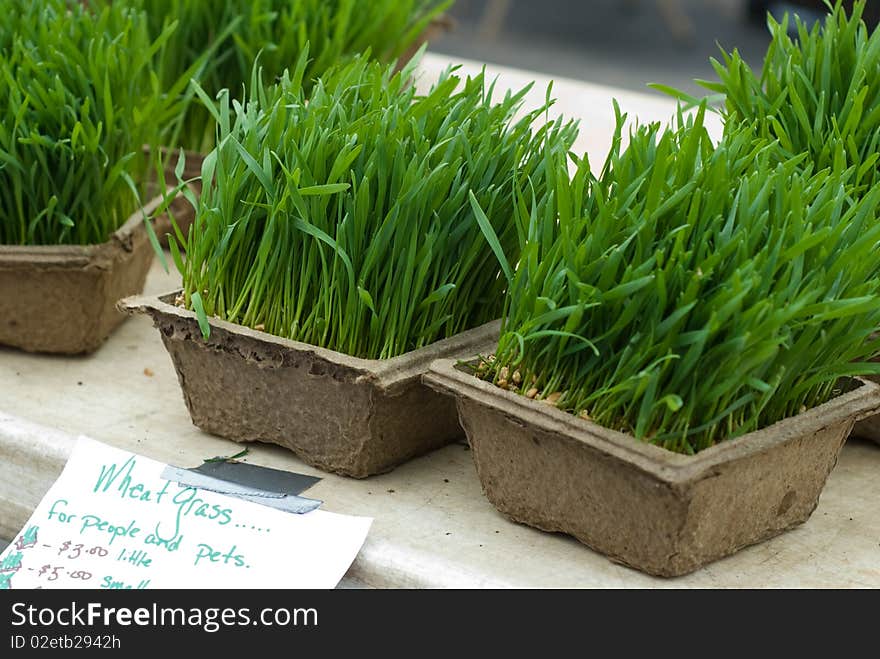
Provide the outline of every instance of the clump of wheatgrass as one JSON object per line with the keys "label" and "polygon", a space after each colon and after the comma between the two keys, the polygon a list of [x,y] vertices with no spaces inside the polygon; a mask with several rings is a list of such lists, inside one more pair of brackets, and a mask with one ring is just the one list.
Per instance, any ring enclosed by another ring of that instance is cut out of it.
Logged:
{"label": "clump of wheatgrass", "polygon": [[[246,102],[222,103],[216,113],[219,146],[206,158],[202,172],[204,187],[193,229],[186,240],[179,232],[171,241],[172,253],[183,276],[183,303],[197,312],[207,334],[210,315],[281,336],[365,358],[391,358],[499,317],[507,284],[495,253],[516,254],[522,238],[514,191],[532,180],[537,207],[545,204],[544,168],[555,156],[564,157],[576,137],[576,125],[558,120],[545,121],[551,102],[521,113],[527,89],[497,97],[484,74],[462,79],[450,68],[425,95],[417,92],[412,79],[416,59],[399,71],[362,56],[327,73],[306,96],[307,51],[278,85],[262,85],[256,72]],[[486,213],[476,214],[470,200],[472,194]],[[484,239],[480,224],[491,228],[492,243]]]}
{"label": "clump of wheatgrass", "polygon": [[167,105],[154,74],[152,58],[168,35],[151,39],[144,16],[114,3],[97,11],[63,0],[0,0],[0,145],[0,244],[32,245],[101,243],[141,206],[139,187],[149,167],[141,147],[154,143]]}
{"label": "clump of wheatgrass", "polygon": [[[826,1],[829,13],[825,19],[809,26],[800,18],[786,15],[782,22],[767,18],[772,39],[760,71],[754,71],[735,49],[732,53],[722,52],[722,61],[711,60],[720,81],[702,83],[706,88],[721,95],[724,102],[723,112],[726,124],[734,130],[743,122],[752,125],[760,136],[778,140],[784,159],[807,154],[806,161],[817,171],[824,168],[850,166],[856,167],[851,183],[856,186],[856,193],[865,192],[880,180],[878,162],[880,155],[880,30],[873,30],[864,23],[865,1],[857,0],[850,13],[840,0],[833,3]],[[789,35],[793,19],[796,37]]]}
{"label": "clump of wheatgrass", "polygon": [[[306,90],[332,66],[368,50],[379,60],[389,62],[401,56],[423,35],[428,25],[452,4],[452,0],[230,0],[215,3],[203,0],[122,0],[122,4],[130,5],[149,14],[151,34],[158,35],[176,23],[173,35],[159,54],[158,71],[166,89],[170,89],[183,77],[195,77],[212,100],[224,88],[238,96],[249,79],[258,58],[267,80],[275,80],[286,69],[294,66],[308,44],[311,56],[302,80]],[[200,104],[191,104],[187,89],[182,89],[178,118],[167,126],[166,145],[205,152],[214,146],[214,132],[209,113]],[[91,0],[99,5],[111,0]]]}
{"label": "clump of wheatgrass", "polygon": [[880,349],[872,335],[880,323],[879,188],[855,199],[850,191],[859,169],[839,164],[819,171],[804,158],[781,159],[778,144],[758,138],[749,127],[731,130],[719,144],[713,144],[703,125],[705,104],[691,120],[679,117],[676,129],[662,130],[659,125],[640,126],[632,132],[629,147],[620,148],[625,118],[619,114],[614,146],[601,174],[595,176],[584,158],[570,180],[564,156],[545,172],[553,204],[531,206],[529,186],[521,188],[517,208],[527,235],[512,276],[497,353],[477,365],[477,375],[504,387],[669,450],[689,454],[774,423],[835,397],[841,377],[880,372],[880,365],[867,363]]}

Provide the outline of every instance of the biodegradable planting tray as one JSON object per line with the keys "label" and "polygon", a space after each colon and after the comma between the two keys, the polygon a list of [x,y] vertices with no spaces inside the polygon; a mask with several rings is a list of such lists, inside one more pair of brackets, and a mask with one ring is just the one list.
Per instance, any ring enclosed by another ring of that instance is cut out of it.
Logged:
{"label": "biodegradable planting tray", "polygon": [[[856,423],[853,431],[853,435],[880,444],[880,415],[874,415]],[[880,377],[874,376],[868,376],[865,378],[880,385]]]}
{"label": "biodegradable planting tray", "polygon": [[546,531],[567,533],[614,560],[654,575],[669,577],[690,573],[704,565],[805,522],[816,507],[820,493],[856,420],[880,410],[880,386],[863,380],[846,380],[851,390],[825,404],[764,429],[714,446],[694,456],[680,455],[643,442],[478,379],[455,360],[444,359],[433,364],[424,381],[435,390],[456,396],[460,418],[469,440],[484,494],[508,518]]}
{"label": "biodegradable planting tray", "polygon": [[387,471],[404,461],[444,445],[461,436],[454,400],[425,387],[420,380],[433,360],[443,357],[466,356],[494,350],[500,324],[496,321],[390,360],[365,360],[211,318],[211,338],[204,340],[194,313],[174,305],[177,292],[158,297],[137,297],[122,301],[121,309],[150,314],[174,363],[186,403],[194,424],[205,431],[240,442],[262,441],[286,446],[309,464],[325,470],[358,478]]}
{"label": "biodegradable planting tray", "polygon": [[880,416],[873,416],[873,417],[866,419],[855,424],[853,434],[858,437],[872,441],[876,443],[880,444]]}
{"label": "biodegradable planting tray", "polygon": [[[149,242],[142,211],[138,211],[104,243],[84,246],[22,246],[0,245],[0,344],[32,352],[72,354],[93,352],[126,317],[115,308],[120,298],[141,292],[153,257],[153,249]],[[156,198],[143,209],[148,214],[160,204],[161,199]]]}

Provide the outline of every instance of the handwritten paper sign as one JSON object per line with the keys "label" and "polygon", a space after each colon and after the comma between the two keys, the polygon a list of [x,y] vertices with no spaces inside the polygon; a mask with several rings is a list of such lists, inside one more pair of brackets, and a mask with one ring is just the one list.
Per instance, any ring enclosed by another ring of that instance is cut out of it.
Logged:
{"label": "handwritten paper sign", "polygon": [[164,479],[165,464],[80,437],[65,468],[22,530],[0,557],[0,588],[105,588],[112,589],[203,588],[334,588],[353,562],[365,539],[372,520],[316,510],[303,514],[291,514],[229,496]]}

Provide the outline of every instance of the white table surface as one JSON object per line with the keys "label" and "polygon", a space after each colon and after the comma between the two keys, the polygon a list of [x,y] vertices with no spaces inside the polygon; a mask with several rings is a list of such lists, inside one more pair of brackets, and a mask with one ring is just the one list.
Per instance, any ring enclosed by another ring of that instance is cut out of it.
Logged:
{"label": "white table surface", "polygon": [[[402,465],[392,473],[360,481],[324,474],[303,464],[293,454],[274,446],[252,445],[246,461],[323,477],[306,495],[324,500],[325,510],[373,517],[375,521],[366,543],[343,583],[350,586],[417,587],[880,587],[880,447],[852,439],[846,446],[810,521],[797,529],[680,579],[657,579],[615,564],[566,536],[545,533],[506,521],[483,496],[470,455],[463,442]],[[203,433],[191,424],[172,364],[148,318],[139,316],[126,322],[96,354],[86,357],[37,356],[0,348],[0,538],[13,538],[61,469],[74,437],[80,434],[178,466],[196,466],[205,458],[237,453],[240,445]],[[596,165],[604,159],[613,125],[611,97],[616,95],[623,109],[643,121],[668,120],[674,109],[669,100],[558,78],[553,87],[559,113],[582,119],[582,134],[575,150],[589,152]],[[541,103],[548,78],[493,66],[486,70],[499,77],[499,87],[517,87],[536,79],[530,102]],[[178,285],[179,278],[153,266],[146,292],[165,292]],[[426,79],[446,66],[446,59],[428,54],[423,64]],[[479,71],[480,65],[465,62],[464,71]]]}

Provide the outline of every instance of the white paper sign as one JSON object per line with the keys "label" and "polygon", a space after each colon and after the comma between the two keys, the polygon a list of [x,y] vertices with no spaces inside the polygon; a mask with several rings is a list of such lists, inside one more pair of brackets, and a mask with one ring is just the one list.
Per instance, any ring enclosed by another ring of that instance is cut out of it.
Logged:
{"label": "white paper sign", "polygon": [[305,514],[290,514],[221,494],[185,486],[161,478],[165,464],[80,437],[61,476],[50,489],[25,526],[0,557],[0,588],[150,588],[333,588],[341,580],[363,544],[372,520],[316,510]]}

